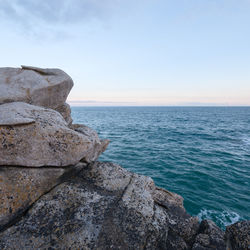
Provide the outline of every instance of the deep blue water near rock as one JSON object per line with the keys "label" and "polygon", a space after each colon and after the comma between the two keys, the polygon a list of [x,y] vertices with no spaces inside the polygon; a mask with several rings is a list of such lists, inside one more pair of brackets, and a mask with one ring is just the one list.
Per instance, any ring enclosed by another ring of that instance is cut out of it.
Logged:
{"label": "deep blue water near rock", "polygon": [[96,130],[101,138],[109,138],[111,142],[106,152],[101,156],[99,160],[115,162],[128,169],[137,173],[152,177],[157,185],[179,194],[184,197],[184,204],[187,211],[192,215],[198,215],[201,219],[208,218],[214,220],[222,229],[227,225],[243,219],[250,219],[250,107],[72,107],[72,115],[75,123],[82,123]]}

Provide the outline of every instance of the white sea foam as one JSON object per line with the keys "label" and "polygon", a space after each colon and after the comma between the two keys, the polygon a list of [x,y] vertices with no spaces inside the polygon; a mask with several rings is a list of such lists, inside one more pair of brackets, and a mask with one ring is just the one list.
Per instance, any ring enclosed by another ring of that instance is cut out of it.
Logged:
{"label": "white sea foam", "polygon": [[199,220],[209,219],[214,221],[217,225],[224,228],[229,225],[233,224],[237,222],[241,219],[241,216],[235,212],[231,211],[225,211],[221,212],[213,210],[202,209],[197,216],[198,216]]}

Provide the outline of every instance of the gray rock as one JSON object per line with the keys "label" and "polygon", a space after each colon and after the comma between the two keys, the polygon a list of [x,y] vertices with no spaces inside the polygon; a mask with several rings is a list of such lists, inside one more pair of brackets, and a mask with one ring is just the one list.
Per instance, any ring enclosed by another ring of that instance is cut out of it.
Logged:
{"label": "gray rock", "polygon": [[22,68],[0,68],[0,104],[11,102],[24,102],[35,105],[55,109],[61,106],[65,103],[67,97],[73,85],[72,79],[63,71],[59,69],[43,69],[34,67],[22,66]]}
{"label": "gray rock", "polygon": [[60,114],[53,110],[31,105],[21,102],[15,102],[0,105],[0,166],[12,165],[19,166],[30,166],[34,167],[47,166],[67,166],[76,164],[82,159],[86,162],[95,161],[100,153],[104,151],[107,145],[107,141],[100,141],[97,134],[92,130],[84,127],[85,134],[73,130],[68,127],[66,122]]}
{"label": "gray rock", "polygon": [[[193,229],[196,225],[180,203],[179,197],[169,192],[159,191],[155,186],[151,178],[131,173],[115,164],[109,163],[96,163],[84,168],[74,176],[65,181],[43,196],[37,201],[22,219],[12,226],[0,233],[0,249],[70,249],[177,249],[191,249],[189,238],[194,238]],[[179,229],[182,223],[182,232],[173,233]],[[154,197],[161,196],[161,201],[157,198],[157,203]],[[175,209],[175,215],[171,214]],[[182,222],[178,225],[178,219]],[[177,200],[173,201],[175,196]]]}
{"label": "gray rock", "polygon": [[198,234],[195,239],[194,246],[193,244],[192,250],[211,250],[215,249],[220,250],[226,250],[226,246],[224,238],[224,233],[213,221],[209,220],[203,220],[200,225],[198,232]]}
{"label": "gray rock", "polygon": [[168,235],[166,243],[168,249],[190,249],[190,247],[193,243],[199,227],[198,217],[192,217],[187,214],[183,206],[183,198],[177,194],[168,191],[161,188],[156,187],[152,193],[153,197],[155,203],[164,208],[168,211],[167,217],[168,225]]}
{"label": "gray rock", "polygon": [[71,126],[73,119],[72,121],[71,113],[71,109],[69,104],[65,103],[63,105],[56,108],[55,110],[61,114],[69,126],[70,124]]}
{"label": "gray rock", "polygon": [[227,244],[227,249],[230,250],[249,250],[250,248],[250,221],[241,221],[236,223],[235,223],[227,227],[226,230],[225,236]]}
{"label": "gray rock", "polygon": [[180,207],[178,207],[174,206],[167,210],[169,211],[168,216],[169,226],[167,242],[167,249],[190,249],[193,244],[195,237],[196,237],[199,226],[198,218],[196,217],[192,217],[186,213],[184,209]]}
{"label": "gray rock", "polygon": [[75,173],[85,166],[84,163],[80,163],[75,166],[64,168],[33,168],[11,167],[1,167],[0,170],[0,231],[2,230],[11,223],[23,215],[26,210],[36,201],[44,194],[49,191],[58,184],[62,182],[66,178],[68,178]]}
{"label": "gray rock", "polygon": [[92,129],[84,125],[80,124],[73,124],[69,126],[71,127],[70,128],[83,135],[83,136],[88,138],[91,142],[92,147],[89,147],[85,155],[82,159],[83,162],[92,162],[96,160],[99,156],[100,154],[104,152],[109,144],[109,140],[108,139],[100,140],[98,134]]}

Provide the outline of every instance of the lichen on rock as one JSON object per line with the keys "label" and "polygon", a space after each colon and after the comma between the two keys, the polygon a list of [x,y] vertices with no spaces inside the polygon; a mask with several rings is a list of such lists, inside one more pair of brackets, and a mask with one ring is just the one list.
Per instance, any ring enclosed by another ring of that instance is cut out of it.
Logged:
{"label": "lichen on rock", "polygon": [[86,162],[95,161],[98,157],[105,149],[107,143],[100,141],[98,135],[95,133],[89,128],[85,134],[76,131],[69,128],[66,122],[60,114],[54,110],[36,106],[21,102],[14,102],[0,105],[0,161],[0,165],[29,166],[33,167],[50,166],[64,166],[75,165],[82,159]]}
{"label": "lichen on rock", "polygon": [[[0,234],[0,249],[6,249],[11,248],[22,249],[28,246],[32,249],[44,248],[48,248],[52,246],[56,249],[80,248],[85,249],[166,249],[173,242],[173,238],[180,238],[187,247],[190,247],[187,237],[194,237],[196,232],[192,232],[194,235],[186,237],[185,233],[173,235],[169,235],[170,228],[179,228],[178,222],[174,225],[170,225],[170,219],[171,215],[169,211],[156,203],[154,200],[154,193],[156,188],[151,178],[135,174],[128,171],[115,164],[96,162],[85,167],[75,176],[70,178],[57,186],[38,200],[20,221]],[[182,226],[188,228],[191,216],[183,212],[184,213],[174,215],[176,219],[182,221]],[[178,201],[174,206],[178,209]],[[167,196],[165,196],[166,203],[168,203]],[[172,249],[177,249],[175,244]]]}

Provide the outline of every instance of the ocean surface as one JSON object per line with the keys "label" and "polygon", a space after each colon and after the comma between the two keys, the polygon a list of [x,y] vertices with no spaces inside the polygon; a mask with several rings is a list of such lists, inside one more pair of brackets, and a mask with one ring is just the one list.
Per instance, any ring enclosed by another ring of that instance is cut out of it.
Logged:
{"label": "ocean surface", "polygon": [[239,220],[250,219],[250,107],[72,107],[72,114],[74,123],[82,123],[96,130],[101,138],[109,138],[111,142],[108,148],[99,159],[103,161],[110,161],[115,162],[127,169],[134,172],[152,177],[157,185],[181,195],[184,199],[184,205],[188,213],[197,216],[201,219],[212,219],[222,228]]}

